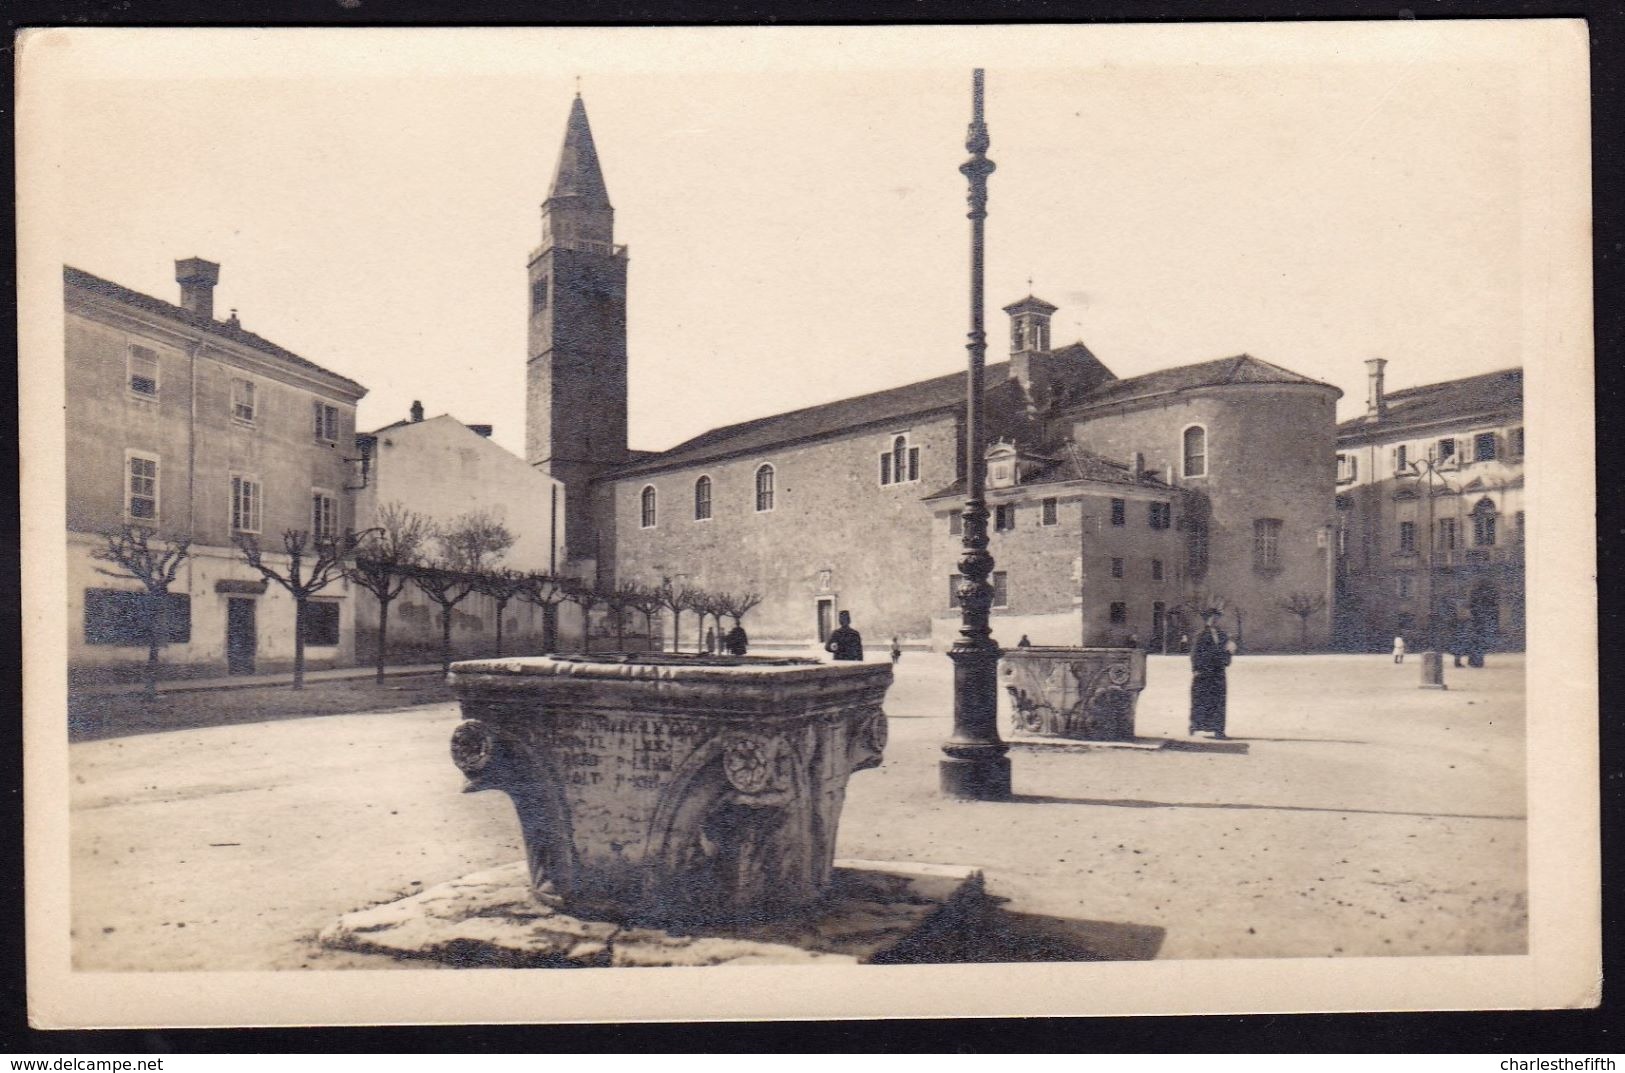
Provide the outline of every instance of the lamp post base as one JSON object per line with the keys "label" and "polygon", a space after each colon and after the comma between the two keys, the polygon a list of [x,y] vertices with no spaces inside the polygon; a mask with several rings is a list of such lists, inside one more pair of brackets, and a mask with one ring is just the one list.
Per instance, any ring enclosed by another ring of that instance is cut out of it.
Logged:
{"label": "lamp post base", "polygon": [[1442,654],[1436,651],[1426,651],[1421,654],[1421,679],[1419,687],[1426,689],[1447,689],[1443,676]]}
{"label": "lamp post base", "polygon": [[971,758],[950,757],[939,761],[940,788],[947,795],[965,800],[988,801],[1007,801],[1011,795],[1011,761],[1001,753]]}

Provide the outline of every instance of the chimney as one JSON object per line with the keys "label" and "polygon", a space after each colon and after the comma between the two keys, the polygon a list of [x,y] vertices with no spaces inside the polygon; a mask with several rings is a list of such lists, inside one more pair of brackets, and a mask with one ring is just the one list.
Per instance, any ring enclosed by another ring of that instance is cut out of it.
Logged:
{"label": "chimney", "polygon": [[410,420],[414,423],[422,422],[424,418],[424,408],[420,400],[414,400],[410,409]]}
{"label": "chimney", "polygon": [[181,306],[188,311],[204,319],[213,320],[213,290],[218,281],[220,266],[216,263],[194,257],[176,261],[176,278],[181,287]]}
{"label": "chimney", "polygon": [[494,429],[493,425],[489,424],[469,424],[467,427],[481,437],[488,438],[492,436]]}
{"label": "chimney", "polygon": [[1141,452],[1131,452],[1129,460],[1129,468],[1131,475],[1137,479],[1144,475],[1145,471],[1145,455]]}
{"label": "chimney", "polygon": [[1374,358],[1366,361],[1368,372],[1368,395],[1367,420],[1382,420],[1386,415],[1386,401],[1384,391],[1384,370],[1387,360],[1380,358]]}

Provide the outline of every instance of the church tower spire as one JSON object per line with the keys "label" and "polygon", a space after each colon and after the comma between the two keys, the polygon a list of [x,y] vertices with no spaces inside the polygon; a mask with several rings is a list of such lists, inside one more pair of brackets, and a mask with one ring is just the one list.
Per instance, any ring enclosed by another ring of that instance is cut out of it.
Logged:
{"label": "church tower spire", "polygon": [[566,485],[566,546],[572,558],[597,557],[590,481],[627,458],[627,361],[626,334],[627,250],[614,243],[613,212],[583,100],[578,94],[572,102],[552,185],[541,207],[541,244],[529,260],[530,297],[527,378],[527,460]]}

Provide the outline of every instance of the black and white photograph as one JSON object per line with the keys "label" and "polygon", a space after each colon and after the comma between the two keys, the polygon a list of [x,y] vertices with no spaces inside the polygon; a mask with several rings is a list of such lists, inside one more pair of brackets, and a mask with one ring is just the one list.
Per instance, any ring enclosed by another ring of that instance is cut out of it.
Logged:
{"label": "black and white photograph", "polygon": [[1167,1014],[1591,1007],[1600,999],[1588,58],[1582,21],[1153,26],[483,29],[37,29],[17,40],[29,1008],[39,1027]]}

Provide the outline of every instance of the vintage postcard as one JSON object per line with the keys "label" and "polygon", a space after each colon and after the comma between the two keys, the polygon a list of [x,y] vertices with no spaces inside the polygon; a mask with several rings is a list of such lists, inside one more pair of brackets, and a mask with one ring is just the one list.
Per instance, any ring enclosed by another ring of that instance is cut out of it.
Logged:
{"label": "vintage postcard", "polygon": [[1587,38],[1578,20],[1290,25],[428,30],[36,29],[18,39],[29,1009],[39,1027],[1081,1015],[1581,1007],[1600,999]]}

